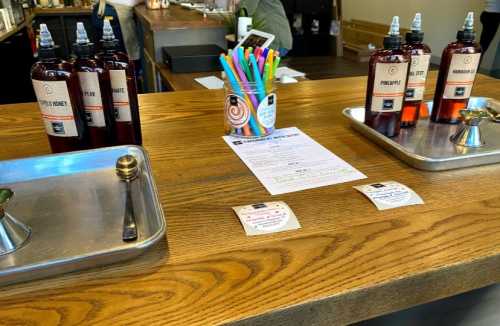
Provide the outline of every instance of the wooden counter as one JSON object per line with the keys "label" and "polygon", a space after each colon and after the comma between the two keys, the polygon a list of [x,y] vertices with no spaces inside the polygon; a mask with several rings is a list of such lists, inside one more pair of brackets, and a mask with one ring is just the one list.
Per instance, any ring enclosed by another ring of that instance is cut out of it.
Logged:
{"label": "wooden counter", "polygon": [[[97,325],[128,324],[151,325],[212,325],[233,322],[237,325],[332,325],[349,323],[449,296],[500,281],[500,164],[443,172],[425,172],[411,168],[355,132],[341,115],[342,108],[364,102],[366,77],[318,81],[308,81],[281,87],[278,92],[278,127],[296,126],[333,152],[367,175],[368,179],[272,197],[222,140],[222,92],[205,90],[144,95],[140,97],[144,144],[150,155],[155,178],[167,220],[167,239],[153,250],[130,262],[3,288],[0,300],[0,320],[9,324],[52,325],[88,324]],[[48,145],[36,104],[20,104],[0,107],[0,159],[9,159],[49,153]],[[247,237],[231,210],[232,206],[261,202],[271,200],[285,200],[300,219],[302,229],[266,236]],[[408,185],[423,197],[425,204],[380,212],[352,186],[386,180],[396,180]],[[500,81],[479,75],[473,94],[500,98]]]}
{"label": "wooden counter", "polygon": [[148,10],[143,3],[133,8],[138,19],[139,36],[142,37],[143,51],[143,56],[142,61],[144,69],[144,73],[145,89],[150,92],[160,91],[161,88],[158,82],[160,78],[156,65],[163,63],[162,52],[162,47],[210,44],[215,44],[226,50],[227,44],[225,37],[227,33],[227,28],[223,20],[216,17],[212,17],[204,18],[202,14],[194,10],[185,9],[178,5],[171,5],[168,9]]}
{"label": "wooden counter", "polygon": [[135,12],[139,19],[143,20],[147,25],[148,29],[153,31],[168,30],[193,29],[202,28],[218,28],[224,26],[224,22],[222,19],[210,18],[204,18],[202,14],[197,11],[183,8],[178,5],[171,5],[168,9],[148,10],[145,5],[142,4],[135,7]]}

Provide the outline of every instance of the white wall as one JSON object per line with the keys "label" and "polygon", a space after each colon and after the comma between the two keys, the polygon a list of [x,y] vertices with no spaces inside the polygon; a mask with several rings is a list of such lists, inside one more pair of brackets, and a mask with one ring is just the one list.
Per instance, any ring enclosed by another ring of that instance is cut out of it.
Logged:
{"label": "white wall", "polygon": [[[409,28],[415,12],[422,12],[423,28],[425,35],[425,41],[431,48],[433,52],[433,62],[438,63],[443,49],[450,41],[455,40],[456,32],[462,27],[467,11],[474,11],[475,15],[475,24],[478,41],[481,30],[481,24],[479,20],[480,14],[484,8],[484,0],[342,0],[343,20],[356,19],[370,21],[389,25],[393,15],[399,15],[402,26]],[[491,66],[495,55],[496,47],[500,38],[500,33],[498,33],[483,61],[482,67],[488,70]]]}

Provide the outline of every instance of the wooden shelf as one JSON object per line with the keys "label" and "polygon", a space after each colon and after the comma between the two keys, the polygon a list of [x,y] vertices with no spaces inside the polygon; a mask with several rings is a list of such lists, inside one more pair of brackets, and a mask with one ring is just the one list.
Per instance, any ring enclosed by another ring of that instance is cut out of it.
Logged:
{"label": "wooden shelf", "polygon": [[90,15],[92,12],[92,7],[73,7],[51,8],[42,8],[38,7],[33,9],[33,13],[36,15]]}
{"label": "wooden shelf", "polygon": [[140,19],[145,22],[150,30],[155,31],[167,30],[186,29],[209,28],[218,28],[225,27],[224,20],[213,17],[204,18],[202,14],[194,10],[185,9],[178,5],[172,5],[166,9],[161,9],[153,10],[147,9],[145,5],[141,4],[134,8],[135,12]]}

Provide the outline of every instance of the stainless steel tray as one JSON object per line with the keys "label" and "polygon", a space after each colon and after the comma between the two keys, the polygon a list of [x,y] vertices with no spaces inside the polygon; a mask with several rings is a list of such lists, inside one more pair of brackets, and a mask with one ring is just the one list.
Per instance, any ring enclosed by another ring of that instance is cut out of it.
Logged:
{"label": "stainless steel tray", "polygon": [[[147,155],[140,146],[122,146],[101,149],[44,156],[0,162],[0,187],[8,187],[13,189],[15,193],[7,210],[9,214],[31,227],[32,233],[27,243],[15,252],[0,256],[0,285],[39,278],[60,273],[122,261],[139,255],[164,237],[166,225]],[[115,165],[118,157],[129,153],[137,158],[140,171],[139,177],[132,183],[133,202],[138,226],[138,239],[134,242],[122,242],[122,232],[125,203],[125,186],[115,174]]]}
{"label": "stainless steel tray", "polygon": [[[495,163],[500,162],[500,124],[489,121],[485,122],[480,127],[486,143],[483,147],[477,148],[462,147],[454,145],[449,139],[457,130],[458,125],[452,125],[433,123],[426,119],[419,120],[415,128],[402,129],[399,135],[393,138],[386,137],[364,124],[365,107],[355,107],[343,109],[343,115],[349,119],[353,128],[411,166],[422,170],[435,171],[446,170]],[[469,100],[469,107],[486,107],[487,98],[474,97]],[[429,111],[432,111],[432,102],[428,102]]]}

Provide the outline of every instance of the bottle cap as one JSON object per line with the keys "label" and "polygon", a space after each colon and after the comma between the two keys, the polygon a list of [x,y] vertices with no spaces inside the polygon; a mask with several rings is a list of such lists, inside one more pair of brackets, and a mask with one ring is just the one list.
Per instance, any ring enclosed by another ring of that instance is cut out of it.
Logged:
{"label": "bottle cap", "polygon": [[468,12],[467,16],[466,16],[462,30],[457,32],[457,40],[463,42],[471,42],[475,40],[474,23],[474,13],[472,12]]}
{"label": "bottle cap", "polygon": [[38,56],[41,58],[55,58],[56,56],[56,46],[53,40],[50,32],[47,27],[47,25],[42,23],[41,25],[40,23],[40,34],[39,43]]}
{"label": "bottle cap", "polygon": [[393,49],[400,48],[401,42],[401,38],[399,32],[399,16],[394,16],[389,30],[388,36],[385,37],[383,42],[385,50],[386,49]]}
{"label": "bottle cap", "polygon": [[88,37],[83,23],[81,22],[77,22],[76,29],[76,41],[74,45],[73,43],[73,49],[75,54],[79,57],[87,56],[91,56],[94,52],[93,45],[90,41]]}
{"label": "bottle cap", "polygon": [[103,24],[103,30],[101,42],[103,48],[106,49],[114,49],[118,46],[118,41],[115,36],[111,25],[109,19],[104,19]]}
{"label": "bottle cap", "polygon": [[90,43],[83,23],[81,22],[77,22],[76,29],[76,43],[79,44],[85,44]]}
{"label": "bottle cap", "polygon": [[416,13],[411,25],[411,31],[407,33],[406,32],[405,38],[406,42],[411,43],[423,42],[424,34],[421,30],[422,30],[421,26],[422,24],[421,19],[421,15],[420,13]]}

